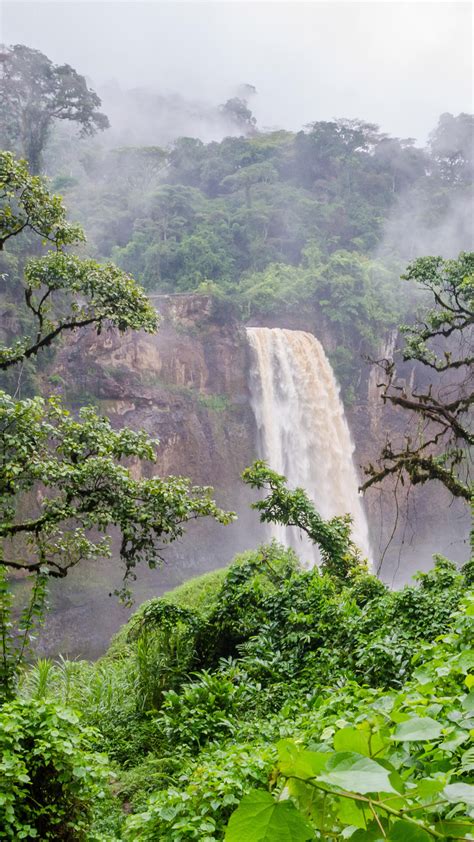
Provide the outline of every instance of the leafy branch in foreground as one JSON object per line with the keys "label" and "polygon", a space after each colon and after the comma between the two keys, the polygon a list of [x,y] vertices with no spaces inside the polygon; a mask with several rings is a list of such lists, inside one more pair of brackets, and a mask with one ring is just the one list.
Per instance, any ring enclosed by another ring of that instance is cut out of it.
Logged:
{"label": "leafy branch in foreground", "polygon": [[[45,571],[50,576],[63,578],[82,558],[102,557],[108,548],[103,541],[89,539],[90,529],[103,534],[113,525],[121,535],[120,555],[125,565],[125,577],[130,576],[135,565],[142,560],[153,566],[161,559],[157,542],[168,543],[183,533],[182,523],[209,515],[226,524],[234,515],[221,511],[212,500],[209,488],[192,487],[189,480],[179,477],[135,479],[123,460],[135,457],[143,461],[156,462],[155,443],[144,433],[127,429],[113,430],[108,419],[99,415],[93,407],[82,408],[75,420],[56,398],[36,398],[16,402],[4,393],[0,395],[0,450],[3,460],[0,494],[0,536],[4,539],[25,539],[25,554],[5,555],[1,562],[7,567],[33,572]],[[25,519],[20,513],[36,509],[35,513]]]}
{"label": "leafy branch in foreground", "polygon": [[[49,577],[62,578],[82,560],[110,557],[115,537],[120,541],[119,555],[125,567],[124,582],[134,575],[133,570],[141,560],[153,568],[161,561],[163,547],[183,534],[185,523],[208,515],[224,525],[235,517],[218,508],[211,496],[211,488],[194,487],[183,477],[141,477],[136,462],[156,462],[155,443],[143,432],[113,429],[109,421],[90,407],[79,410],[78,417],[73,417],[56,397],[16,400],[0,390],[0,569],[3,577],[0,592],[0,694],[8,698],[14,695],[17,675],[35,627],[42,619],[45,606],[46,582]],[[106,322],[121,331],[142,329],[153,333],[158,327],[158,316],[142,290],[131,277],[112,265],[104,265],[66,253],[65,248],[85,239],[81,229],[67,223],[61,197],[50,195],[43,180],[29,174],[26,164],[9,153],[0,153],[0,246],[29,230],[51,246],[45,255],[27,260],[24,275],[24,299],[33,329],[30,335],[0,349],[0,369],[7,369],[35,355],[65,331],[94,325],[98,333]],[[6,584],[5,571],[32,574],[34,583],[16,632],[11,623],[11,597]],[[129,596],[124,584],[121,596]]]}
{"label": "leafy branch in foreground", "polygon": [[363,491],[383,481],[387,476],[406,476],[412,484],[422,484],[432,480],[440,481],[453,496],[469,502],[472,496],[472,482],[470,478],[470,450],[474,442],[474,431],[472,425],[472,407],[474,400],[472,365],[474,361],[474,253],[461,253],[457,260],[444,260],[439,257],[419,258],[409,265],[405,279],[415,282],[432,297],[434,305],[412,325],[402,328],[407,341],[401,353],[403,361],[414,361],[431,370],[433,379],[429,386],[420,389],[400,379],[394,361],[385,359],[379,362],[383,374],[380,386],[382,401],[410,413],[404,441],[398,443],[388,439],[381,453],[378,464],[366,467],[367,480],[362,487]]}
{"label": "leafy branch in foreground", "polygon": [[[417,667],[412,679],[400,690],[388,693],[347,685],[325,702],[319,697],[302,735],[281,740],[276,745],[278,756],[277,766],[269,777],[269,791],[253,790],[246,794],[228,822],[225,842],[286,842],[290,837],[293,842],[349,838],[355,842],[427,842],[438,839],[467,841],[473,839],[474,787],[472,783],[473,755],[469,747],[472,737],[474,702],[474,657],[472,649],[474,607],[473,594],[469,591],[449,633],[432,644],[422,646],[413,659]],[[352,691],[358,702],[354,711],[348,703],[348,696]],[[334,715],[325,720],[323,714],[325,703]]]}
{"label": "leafy branch in foreground", "polygon": [[312,542],[320,548],[322,559],[322,570],[342,579],[346,579],[363,569],[363,562],[359,551],[351,538],[351,517],[347,515],[334,517],[325,521],[316,510],[314,505],[304,490],[300,488],[289,490],[286,485],[286,478],[272,470],[264,460],[257,460],[242,473],[242,480],[252,488],[269,490],[269,495],[251,505],[259,512],[261,522],[274,523],[296,527],[306,533]]}
{"label": "leafy branch in foreground", "polygon": [[32,326],[31,335],[23,337],[11,345],[0,345],[0,369],[6,369],[37,354],[39,350],[50,345],[62,332],[94,325],[98,333],[106,321],[122,331],[142,329],[152,333],[158,328],[158,315],[141,289],[130,276],[112,264],[102,264],[64,252],[64,248],[84,241],[85,237],[80,227],[67,222],[61,197],[50,194],[43,180],[36,176],[30,176],[25,161],[16,161],[11,153],[0,151],[0,249],[11,239],[29,230],[54,247],[43,256],[30,259],[26,264],[23,281],[24,299]]}
{"label": "leafy branch in foreground", "polygon": [[[35,574],[37,582],[44,583],[48,577],[63,578],[82,560],[110,557],[113,536],[120,538],[120,557],[124,565],[124,582],[134,575],[134,569],[141,560],[153,568],[161,561],[163,547],[183,534],[184,525],[194,519],[210,516],[222,524],[228,524],[235,516],[218,508],[211,496],[211,489],[191,486],[189,480],[179,477],[137,479],[123,461],[135,458],[143,462],[156,462],[155,443],[144,434],[126,429],[114,431],[107,418],[101,417],[93,407],[81,408],[77,420],[64,409],[57,398],[16,401],[0,392],[0,451],[2,458],[2,471],[0,481],[0,537],[4,547],[1,563],[5,568]],[[4,636],[4,656],[7,649],[15,650],[14,665],[21,664],[26,646],[17,647],[6,632]],[[1,614],[4,633],[8,606],[3,599]],[[33,624],[26,622],[24,639]],[[121,594],[125,599],[129,593],[124,584]],[[36,604],[35,585],[30,606]],[[11,689],[6,668],[4,680]]]}

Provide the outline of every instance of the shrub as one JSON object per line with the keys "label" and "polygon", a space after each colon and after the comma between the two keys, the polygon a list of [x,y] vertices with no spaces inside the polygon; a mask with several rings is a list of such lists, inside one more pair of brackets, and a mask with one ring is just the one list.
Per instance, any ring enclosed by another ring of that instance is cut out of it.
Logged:
{"label": "shrub", "polygon": [[80,726],[78,716],[72,711],[50,702],[30,700],[11,702],[3,706],[0,712],[0,779],[0,814],[1,838],[13,840],[27,839],[50,840],[91,840],[95,838],[93,826],[97,802],[106,799],[108,773],[103,756],[91,751],[93,732]]}
{"label": "shrub", "polygon": [[195,681],[183,685],[180,694],[172,690],[165,693],[165,698],[160,719],[164,734],[169,742],[177,744],[182,750],[188,748],[198,750],[209,742],[219,740],[234,734],[238,725],[238,712],[250,698],[250,688],[238,681],[238,670],[230,668],[226,673],[210,673],[206,671],[199,673]]}
{"label": "shrub", "polygon": [[241,744],[237,746],[216,746],[201,755],[198,762],[187,764],[179,779],[179,783],[151,796],[145,812],[130,816],[126,823],[124,839],[143,842],[182,842],[192,840],[203,842],[216,842],[222,840],[225,823],[247,789],[253,786],[265,787],[269,773],[276,758],[276,752],[273,746],[259,747]]}

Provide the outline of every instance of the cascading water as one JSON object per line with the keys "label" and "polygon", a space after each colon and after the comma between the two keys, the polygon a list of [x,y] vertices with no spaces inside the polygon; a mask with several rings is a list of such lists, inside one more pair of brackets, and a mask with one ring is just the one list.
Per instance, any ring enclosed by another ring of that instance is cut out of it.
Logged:
{"label": "cascading water", "polygon": [[[335,377],[321,344],[312,334],[301,331],[272,328],[248,328],[247,333],[253,357],[250,385],[252,406],[258,430],[259,456],[267,461],[272,469],[286,476],[290,487],[303,487],[313,500],[319,513],[325,518],[348,513],[353,517],[352,537],[364,555],[370,559],[368,526],[358,490],[358,480],[352,456],[354,449]],[[319,561],[318,552],[305,536],[301,536],[294,528],[272,525],[270,535],[283,543],[292,545],[303,560],[313,564]]]}

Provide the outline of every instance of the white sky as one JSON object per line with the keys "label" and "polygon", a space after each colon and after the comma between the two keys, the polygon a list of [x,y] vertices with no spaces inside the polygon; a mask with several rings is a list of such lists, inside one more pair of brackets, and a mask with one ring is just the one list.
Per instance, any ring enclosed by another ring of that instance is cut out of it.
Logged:
{"label": "white sky", "polygon": [[442,112],[473,111],[472,4],[464,2],[278,2],[164,2],[56,2],[4,0],[0,7],[0,40],[8,44],[23,43],[41,50],[57,63],[67,62],[98,85],[115,78],[125,87],[148,85],[162,92],[178,92],[187,97],[221,103],[239,83],[252,83],[259,94],[251,104],[260,125],[297,129],[311,121],[336,117],[357,117],[379,123],[383,130],[398,136],[412,136],[423,142]]}

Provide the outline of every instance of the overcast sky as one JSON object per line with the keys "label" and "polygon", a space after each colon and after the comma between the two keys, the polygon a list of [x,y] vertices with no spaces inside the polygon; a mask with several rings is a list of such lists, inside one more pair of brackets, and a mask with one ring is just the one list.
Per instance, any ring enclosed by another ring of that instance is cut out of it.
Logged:
{"label": "overcast sky", "polygon": [[251,104],[260,127],[275,126],[296,129],[311,121],[339,117],[358,117],[381,124],[383,130],[398,136],[412,136],[423,142],[442,112],[473,111],[472,50],[472,4],[452,2],[310,2],[189,2],[67,2],[25,2],[21,0],[0,0],[0,40],[8,44],[23,43],[45,52],[54,62],[71,64],[98,86],[114,78],[124,87],[148,85],[167,93],[176,91],[188,97],[222,103],[239,83],[253,83],[259,92]]}

